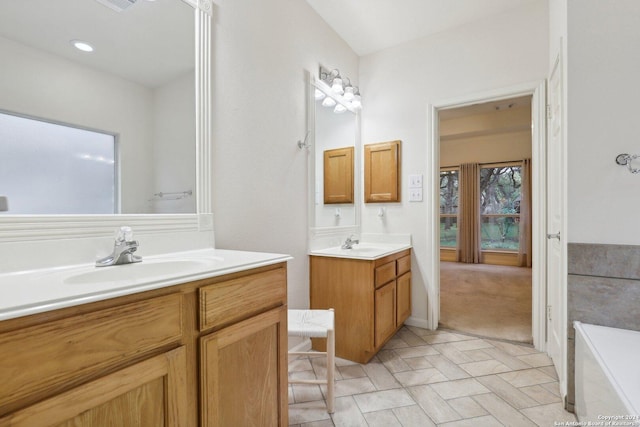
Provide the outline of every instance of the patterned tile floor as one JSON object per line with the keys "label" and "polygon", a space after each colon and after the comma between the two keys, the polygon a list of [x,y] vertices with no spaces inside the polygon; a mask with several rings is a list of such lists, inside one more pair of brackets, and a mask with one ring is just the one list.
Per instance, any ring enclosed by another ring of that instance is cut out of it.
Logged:
{"label": "patterned tile floor", "polygon": [[[575,421],[574,415],[564,411],[558,388],[557,376],[549,358],[531,347],[475,337],[447,331],[431,331],[405,325],[368,364],[364,365],[338,359],[336,365],[335,414],[327,414],[324,399],[326,390],[324,386],[297,384],[289,386],[289,425],[305,427],[346,426],[369,426],[373,427],[412,426],[426,427],[433,426],[554,426],[554,422]],[[326,365],[324,357],[302,357],[289,361],[289,376],[301,378],[325,378]]]}

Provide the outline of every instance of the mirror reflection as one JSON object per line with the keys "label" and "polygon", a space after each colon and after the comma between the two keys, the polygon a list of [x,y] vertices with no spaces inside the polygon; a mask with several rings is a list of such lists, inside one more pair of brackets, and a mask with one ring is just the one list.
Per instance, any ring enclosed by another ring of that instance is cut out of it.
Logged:
{"label": "mirror reflection", "polygon": [[348,226],[356,225],[356,212],[354,196],[354,189],[356,185],[354,170],[356,171],[354,151],[357,139],[357,115],[349,109],[343,108],[335,108],[338,104],[325,101],[332,98],[325,95],[330,92],[320,84],[312,85],[311,93],[316,95],[314,112],[315,116],[315,142],[314,146],[315,168],[315,227]]}
{"label": "mirror reflection", "polygon": [[[0,153],[0,197],[6,197],[8,210],[2,214],[106,214],[196,213],[195,182],[195,29],[194,8],[182,0],[3,0],[0,4],[0,55],[3,59],[0,69]],[[21,122],[21,131],[17,131],[15,122]]]}

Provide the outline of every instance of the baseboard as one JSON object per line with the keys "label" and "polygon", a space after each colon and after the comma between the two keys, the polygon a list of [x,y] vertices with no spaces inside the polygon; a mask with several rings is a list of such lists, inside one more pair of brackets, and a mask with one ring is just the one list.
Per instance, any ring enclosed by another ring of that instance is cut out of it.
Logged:
{"label": "baseboard", "polygon": [[410,317],[406,320],[404,321],[405,325],[417,327],[425,329],[430,329],[429,326],[428,321],[424,319],[414,317]]}

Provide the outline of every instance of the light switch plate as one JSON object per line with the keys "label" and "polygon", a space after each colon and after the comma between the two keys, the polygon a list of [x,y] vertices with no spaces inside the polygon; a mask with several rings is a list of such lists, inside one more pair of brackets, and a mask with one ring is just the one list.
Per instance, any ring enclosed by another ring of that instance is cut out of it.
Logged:
{"label": "light switch plate", "polygon": [[422,188],[423,186],[423,175],[421,174],[412,174],[410,175],[409,176],[409,188]]}
{"label": "light switch plate", "polygon": [[423,198],[422,193],[422,189],[420,188],[411,188],[409,191],[409,201],[412,202],[422,202]]}

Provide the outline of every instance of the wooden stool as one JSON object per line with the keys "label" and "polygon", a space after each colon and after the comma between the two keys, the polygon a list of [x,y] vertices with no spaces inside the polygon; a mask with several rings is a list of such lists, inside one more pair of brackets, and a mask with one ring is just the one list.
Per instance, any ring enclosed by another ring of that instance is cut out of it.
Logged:
{"label": "wooden stool", "polygon": [[288,380],[290,384],[326,384],[327,388],[327,412],[333,414],[334,410],[335,343],[334,322],[334,309],[326,310],[288,310],[288,335],[309,338],[326,338],[327,342],[326,348],[327,352],[308,351],[310,352],[289,352],[288,355],[326,355],[327,373],[326,379],[318,380],[292,379]]}

